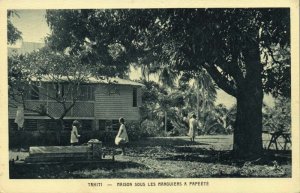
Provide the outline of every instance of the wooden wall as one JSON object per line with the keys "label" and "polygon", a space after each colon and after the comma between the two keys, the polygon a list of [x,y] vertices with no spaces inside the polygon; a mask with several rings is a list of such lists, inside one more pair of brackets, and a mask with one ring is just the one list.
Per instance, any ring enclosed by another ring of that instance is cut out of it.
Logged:
{"label": "wooden wall", "polygon": [[[124,117],[126,121],[127,120],[140,120],[139,108],[142,104],[141,97],[141,88],[137,86],[137,107],[133,107],[133,86],[121,85],[117,85],[112,89],[106,85],[102,84],[103,85],[95,85],[95,101],[79,101],[67,116],[72,117],[92,118],[95,120],[116,120],[120,117]],[[58,105],[53,101],[48,101],[44,96],[40,95],[40,100],[30,100],[26,103],[32,107],[37,107],[41,104],[46,104],[48,110],[51,114],[55,116],[59,116],[62,110],[59,103]],[[16,108],[9,107],[9,118],[14,120],[16,113]],[[26,117],[26,111],[25,113],[25,119]]]}
{"label": "wooden wall", "polygon": [[131,86],[117,86],[117,93],[110,94],[107,92],[108,88],[104,85],[100,85],[96,87],[95,94],[95,118],[104,120],[105,119],[112,120],[116,120],[120,118],[120,117],[124,117],[126,121],[127,120],[138,120],[140,119],[139,108],[141,105],[141,89],[139,88],[137,89],[138,101],[137,99],[138,104],[137,107],[133,107],[133,87]]}

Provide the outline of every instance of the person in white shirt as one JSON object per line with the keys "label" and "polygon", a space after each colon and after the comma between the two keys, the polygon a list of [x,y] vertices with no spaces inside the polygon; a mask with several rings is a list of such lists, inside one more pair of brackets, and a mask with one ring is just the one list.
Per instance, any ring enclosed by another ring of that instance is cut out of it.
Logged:
{"label": "person in white shirt", "polygon": [[115,139],[115,144],[121,147],[122,149],[122,155],[125,155],[125,147],[126,145],[129,141],[126,129],[125,124],[124,125],[125,121],[124,118],[121,118],[119,119],[120,127]]}
{"label": "person in white shirt", "polygon": [[189,129],[188,136],[189,136],[191,141],[194,142],[197,128],[197,123],[196,116],[197,115],[193,114],[191,119],[189,121]]}
{"label": "person in white shirt", "polygon": [[72,129],[71,134],[70,142],[72,146],[77,145],[78,145],[80,135],[78,133],[78,128],[80,128],[80,123],[76,120],[74,120],[72,125]]}

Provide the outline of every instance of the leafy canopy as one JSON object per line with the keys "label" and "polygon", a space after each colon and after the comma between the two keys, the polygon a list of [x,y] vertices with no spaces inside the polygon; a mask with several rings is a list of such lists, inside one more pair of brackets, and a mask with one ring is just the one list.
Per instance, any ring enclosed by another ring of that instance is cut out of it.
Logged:
{"label": "leafy canopy", "polygon": [[[248,57],[250,49],[249,45],[258,45],[260,53],[263,67],[263,85],[265,92],[287,96],[290,96],[290,75],[289,52],[290,32],[289,9],[264,9],[170,9],[92,10],[48,10],[46,17],[52,33],[48,38],[48,42],[53,49],[62,50],[68,48],[71,54],[84,50],[87,44],[89,48],[85,60],[95,64],[107,64],[127,70],[126,66],[132,62],[142,61],[141,65],[152,63],[171,69],[173,74],[184,72],[194,76],[204,68],[212,77],[219,87],[231,95],[236,96],[238,88],[247,87],[247,82],[251,81],[250,61]],[[277,52],[278,48],[284,51]],[[283,59],[277,61],[278,57]]]}
{"label": "leafy canopy", "polygon": [[12,10],[8,10],[7,13],[7,30],[8,40],[8,44],[13,44],[18,40],[23,38],[21,37],[22,33],[12,24],[11,19],[12,17],[17,16],[18,16],[17,12]]}

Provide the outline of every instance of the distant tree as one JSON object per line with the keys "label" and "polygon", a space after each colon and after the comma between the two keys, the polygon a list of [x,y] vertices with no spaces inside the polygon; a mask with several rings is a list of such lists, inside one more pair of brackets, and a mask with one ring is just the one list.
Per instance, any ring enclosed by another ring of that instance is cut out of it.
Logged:
{"label": "distant tree", "polygon": [[[142,114],[142,121],[145,120],[155,120],[157,127],[161,127],[163,126],[165,131],[167,131],[167,120],[169,116],[168,114],[171,110],[172,104],[172,99],[171,99],[168,91],[156,82],[143,80],[142,82],[145,86],[142,93],[143,106],[141,110]],[[167,115],[168,117],[165,116]]]}
{"label": "distant tree", "polygon": [[275,99],[275,102],[274,107],[271,107],[266,105],[264,106],[263,123],[264,130],[269,131],[290,131],[291,129],[291,102],[289,98],[283,97],[279,97]]}
{"label": "distant tree", "polygon": [[159,102],[159,96],[162,95],[167,95],[167,91],[163,88],[157,83],[153,81],[144,81],[146,80],[140,82],[146,86],[142,88],[142,99],[143,103],[142,110],[142,121],[146,119],[156,119],[158,118],[157,113],[157,106]]}
{"label": "distant tree", "polygon": [[13,10],[8,10],[7,13],[7,30],[8,40],[8,44],[14,44],[17,40],[22,39],[21,35],[23,34],[12,24],[11,19],[12,17],[16,16],[18,17],[17,11]]}
{"label": "distant tree", "polygon": [[225,133],[229,134],[233,132],[234,128],[235,121],[236,115],[236,105],[233,106],[229,108],[224,106],[225,105],[220,104],[218,105],[217,105],[215,110],[218,121],[224,130]]}

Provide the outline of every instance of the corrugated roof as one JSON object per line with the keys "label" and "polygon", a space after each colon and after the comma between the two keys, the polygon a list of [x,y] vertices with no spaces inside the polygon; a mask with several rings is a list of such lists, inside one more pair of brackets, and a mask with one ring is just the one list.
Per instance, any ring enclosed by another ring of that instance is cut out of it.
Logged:
{"label": "corrugated roof", "polygon": [[143,84],[133,81],[125,79],[118,78],[114,77],[115,78],[109,78],[109,80],[105,79],[98,79],[94,77],[89,77],[91,78],[88,78],[89,83],[101,83],[106,84],[111,83],[123,85],[129,85],[140,86],[144,86]]}
{"label": "corrugated roof", "polygon": [[[84,81],[85,83],[98,84],[110,84],[108,83],[114,84],[125,85],[140,86],[144,86],[143,84],[133,81],[125,79],[118,78],[116,77],[108,78],[104,78],[88,77],[86,81]],[[35,77],[31,77],[31,80],[34,81],[49,82],[53,82],[53,78],[52,78],[49,76],[44,76],[40,78]],[[68,76],[70,77],[64,76],[62,76],[58,78],[57,77],[58,81],[67,81],[70,79],[72,79],[72,77]]]}

